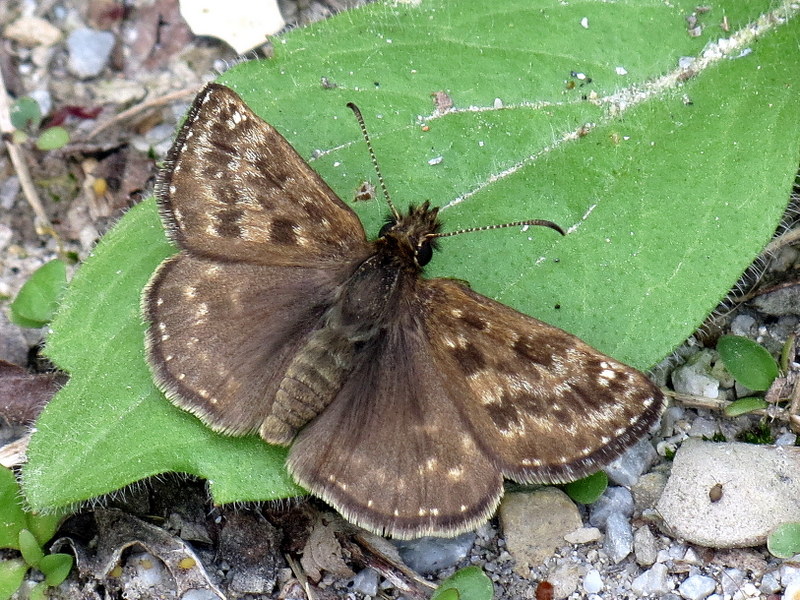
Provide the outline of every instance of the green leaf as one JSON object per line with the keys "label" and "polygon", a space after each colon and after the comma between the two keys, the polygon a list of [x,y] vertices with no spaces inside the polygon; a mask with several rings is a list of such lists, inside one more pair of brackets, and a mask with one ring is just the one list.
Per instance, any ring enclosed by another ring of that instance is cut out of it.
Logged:
{"label": "green leaf", "polygon": [[[459,600],[489,600],[493,598],[494,590],[492,582],[479,567],[473,566],[461,569],[443,581],[431,596],[431,600],[448,600],[452,598]],[[457,595],[451,595],[455,591]]]}
{"label": "green leaf", "polygon": [[728,335],[720,338],[717,344],[717,349],[725,366],[737,381],[753,391],[767,390],[778,375],[779,371],[777,363],[767,350],[755,342],[745,337]]}
{"label": "green leaf", "polygon": [[65,580],[72,568],[74,562],[72,555],[61,553],[56,553],[44,556],[39,563],[38,568],[41,572],[45,574],[45,580],[48,586],[57,586]]}
{"label": "green leaf", "polygon": [[0,561],[0,600],[8,600],[20,587],[29,568],[25,562],[19,559],[12,559],[10,560],[4,560]]}
{"label": "green leaf", "polygon": [[24,560],[31,566],[38,567],[39,564],[44,555],[41,547],[32,532],[26,529],[22,529],[19,533],[19,548]]}
{"label": "green leaf", "polygon": [[725,407],[724,410],[725,415],[729,417],[734,417],[761,409],[766,409],[769,405],[763,398],[753,397],[747,397],[732,402]]}
{"label": "green leaf", "polygon": [[591,475],[565,485],[564,489],[570,498],[577,502],[584,504],[592,504],[600,497],[608,486],[608,477],[606,473],[601,470]]}
{"label": "green leaf", "polygon": [[791,523],[785,523],[779,526],[770,533],[767,539],[767,547],[770,553],[779,558],[790,558],[795,555],[800,553],[800,523],[795,522]]}
{"label": "green leaf", "polygon": [[19,490],[14,474],[10,469],[0,466],[0,548],[8,548],[19,549],[19,531],[26,526],[26,516],[20,503]]}
{"label": "green leaf", "polygon": [[[800,60],[798,15],[766,19],[736,51],[753,50],[745,57],[702,63],[703,48],[722,34],[715,26],[726,14],[734,35],[742,38],[772,2],[726,0],[714,5],[701,37],[688,37],[684,20],[697,2],[588,4],[511,0],[502,3],[432,0],[419,4],[377,3],[289,33],[277,41],[274,59],[240,64],[220,78],[277,128],[349,204],[360,182],[376,179],[358,127],[345,104],[354,100],[364,113],[386,181],[399,208],[428,199],[441,206],[446,230],[533,218],[552,219],[571,232],[564,239],[545,229],[488,231],[444,239],[427,275],[468,279],[475,290],[570,331],[601,350],[640,369],[653,365],[693,332],[769,240],[784,211],[800,157],[800,96],[792,86]],[[55,507],[105,493],[146,476],[171,470],[206,477],[216,502],[267,499],[297,493],[281,465],[286,453],[252,438],[234,439],[212,434],[193,417],[172,407],[153,386],[144,358],[139,296],[151,272],[171,252],[151,200],[131,210],[78,271],[53,326],[46,353],[73,378],[41,414],[23,473],[23,487],[32,507]],[[379,201],[353,204],[371,237],[376,235],[387,208]],[[435,115],[430,94],[446,89],[458,110]],[[674,69],[683,56],[698,57],[693,79],[682,82]],[[571,71],[587,72],[593,82],[567,89]],[[625,106],[612,103],[617,92],[632,94]],[[594,124],[587,136],[576,135],[586,123]],[[64,440],[75,440],[76,449],[65,451]],[[337,87],[320,85],[323,75]]]}
{"label": "green leaf", "polygon": [[20,98],[13,103],[10,109],[10,117],[12,125],[18,130],[29,129],[35,129],[39,125],[42,116],[40,107],[37,101],[30,97],[26,96]]}
{"label": "green leaf", "polygon": [[17,296],[10,306],[12,322],[24,327],[31,327],[38,328],[47,324],[52,318],[58,305],[59,300],[66,286],[66,263],[56,258],[39,267],[22,287]]}
{"label": "green leaf", "polygon": [[62,127],[58,126],[54,126],[43,131],[37,138],[36,145],[40,150],[51,150],[64,147],[69,141],[69,133]]}

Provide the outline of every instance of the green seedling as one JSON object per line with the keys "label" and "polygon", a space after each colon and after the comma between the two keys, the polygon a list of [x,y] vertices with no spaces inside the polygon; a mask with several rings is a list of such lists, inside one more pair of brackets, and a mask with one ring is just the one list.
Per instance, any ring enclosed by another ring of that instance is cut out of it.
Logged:
{"label": "green seedling", "polygon": [[55,312],[62,294],[67,285],[66,270],[66,263],[59,259],[54,259],[38,268],[20,290],[16,298],[10,305],[10,317],[12,322],[22,327],[39,328],[49,323]]}
{"label": "green seedling", "polygon": [[779,526],[770,533],[767,539],[767,547],[770,553],[779,558],[790,558],[795,555],[800,553],[800,523],[795,522],[791,523],[785,523]]}
{"label": "green seedling", "polygon": [[761,421],[748,430],[741,433],[738,437],[739,441],[747,443],[762,445],[773,444],[775,440],[774,436],[768,423],[764,421]]}
{"label": "green seedling", "polygon": [[441,584],[433,593],[431,600],[492,600],[494,591],[492,582],[479,567],[472,566],[461,569],[445,580]]}
{"label": "green seedling", "polygon": [[39,105],[33,98],[23,97],[14,102],[10,110],[11,123],[16,129],[12,134],[12,138],[15,143],[23,143],[32,135],[36,134],[35,146],[41,150],[49,150],[61,148],[69,142],[69,133],[63,127],[57,126],[49,127],[39,131],[42,120],[42,115]]}
{"label": "green seedling", "polygon": [[600,497],[608,486],[608,477],[604,471],[599,471],[591,475],[565,485],[564,490],[572,500],[584,504],[592,504]]}
{"label": "green seedling", "polygon": [[717,345],[717,349],[725,366],[737,381],[749,389],[756,391],[763,391],[768,389],[779,373],[778,364],[768,351],[760,345],[746,337],[728,335],[720,338]]}
{"label": "green seedling", "polygon": [[36,569],[44,575],[44,581],[37,583],[28,593],[31,599],[44,598],[45,588],[59,585],[68,576],[73,564],[73,556],[61,553],[45,554],[42,546],[53,537],[65,513],[38,515],[25,511],[20,501],[19,490],[14,474],[11,470],[0,467],[0,547],[15,550],[20,553],[20,557],[0,561],[0,600],[7,600],[19,589],[30,569]]}

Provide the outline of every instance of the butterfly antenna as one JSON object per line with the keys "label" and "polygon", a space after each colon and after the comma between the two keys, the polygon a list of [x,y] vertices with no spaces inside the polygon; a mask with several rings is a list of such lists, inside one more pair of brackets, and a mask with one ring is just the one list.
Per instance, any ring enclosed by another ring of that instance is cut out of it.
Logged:
{"label": "butterfly antenna", "polygon": [[377,174],[379,183],[387,203],[393,214],[395,219],[399,219],[400,215],[393,204],[386,186],[375,154],[373,149],[363,116],[359,108],[353,102],[348,102],[347,107],[351,109],[355,115],[366,143],[371,159],[372,163]]}
{"label": "butterfly antenna", "polygon": [[502,224],[477,227],[458,230],[451,232],[427,234],[427,239],[449,237],[466,233],[492,230],[510,227],[523,226],[540,226],[547,227],[556,231],[562,235],[566,235],[565,231],[558,225],[552,221],[539,219],[520,221]]}

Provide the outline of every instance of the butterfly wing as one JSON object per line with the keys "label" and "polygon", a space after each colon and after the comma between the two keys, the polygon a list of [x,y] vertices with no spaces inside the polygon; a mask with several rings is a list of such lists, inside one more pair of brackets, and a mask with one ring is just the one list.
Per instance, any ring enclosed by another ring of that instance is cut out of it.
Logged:
{"label": "butterfly wing", "polygon": [[159,386],[176,405],[194,413],[215,430],[237,435],[257,431],[268,414],[279,383],[291,361],[334,299],[336,289],[370,251],[361,222],[275,129],[254,114],[230,88],[210,83],[195,99],[159,177],[157,192],[161,215],[182,251],[162,263],[143,293],[143,311],[150,325],[147,337],[147,356]]}
{"label": "butterfly wing", "polygon": [[291,266],[307,266],[340,260],[360,250],[366,242],[363,228],[356,214],[346,206],[275,129],[255,114],[231,88],[211,83],[197,96],[169,153],[156,185],[156,191],[162,216],[177,244],[192,254],[222,261]]}
{"label": "butterfly wing", "polygon": [[287,466],[297,482],[328,502],[350,521],[377,533],[407,538],[430,534],[454,534],[477,526],[495,511],[502,492],[502,477],[490,458],[482,451],[470,428],[461,403],[450,387],[450,375],[437,369],[422,323],[406,304],[383,337],[363,349],[361,360],[334,401],[300,432],[290,449]]}
{"label": "butterfly wing", "polygon": [[436,279],[423,282],[421,294],[426,307],[426,331],[437,370],[459,375],[450,379],[452,394],[458,398],[480,445],[503,475],[520,482],[563,483],[585,476],[605,466],[644,436],[661,415],[665,404],[662,392],[641,373],[601,353],[574,336],[481,295],[453,280]]}
{"label": "butterfly wing", "polygon": [[147,336],[147,356],[158,385],[176,405],[195,414],[215,430],[231,434],[257,432],[269,412],[278,386],[292,360],[333,301],[336,288],[346,276],[342,269],[321,269],[274,267],[241,263],[220,265],[215,261],[180,253],[163,262],[144,292],[143,312],[151,324]]}

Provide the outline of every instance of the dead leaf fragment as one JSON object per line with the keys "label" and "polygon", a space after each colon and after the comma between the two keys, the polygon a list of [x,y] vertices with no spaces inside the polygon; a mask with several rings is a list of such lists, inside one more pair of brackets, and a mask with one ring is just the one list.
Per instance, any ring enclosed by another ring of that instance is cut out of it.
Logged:
{"label": "dead leaf fragment", "polygon": [[237,53],[242,54],[267,42],[267,37],[280,31],[286,24],[281,15],[276,0],[266,0],[254,3],[249,0],[228,0],[224,3],[213,0],[181,0],[180,5],[181,14],[196,35],[206,35],[218,38],[229,44]]}

